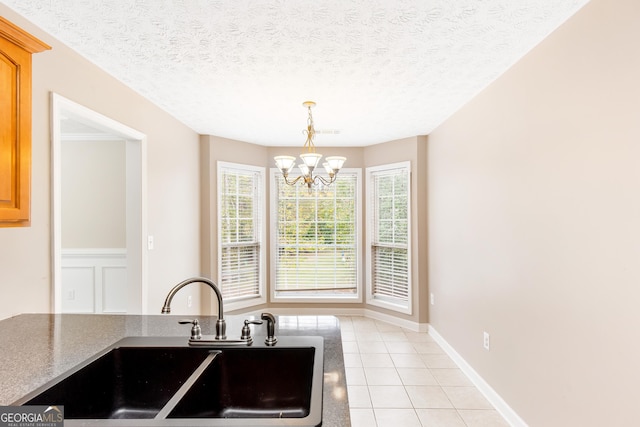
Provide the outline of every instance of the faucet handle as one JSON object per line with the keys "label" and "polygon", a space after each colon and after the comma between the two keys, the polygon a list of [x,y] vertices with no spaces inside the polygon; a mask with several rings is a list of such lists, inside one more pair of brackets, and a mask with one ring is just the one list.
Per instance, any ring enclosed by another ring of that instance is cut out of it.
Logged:
{"label": "faucet handle", "polygon": [[242,329],[241,338],[240,337],[241,340],[252,341],[251,332],[249,326],[249,324],[254,324],[256,325],[261,324],[264,322],[261,320],[244,320],[244,325]]}
{"label": "faucet handle", "polygon": [[197,319],[190,320],[188,319],[183,319],[178,321],[179,324],[191,324],[193,325],[191,329],[191,339],[202,339],[201,328]]}

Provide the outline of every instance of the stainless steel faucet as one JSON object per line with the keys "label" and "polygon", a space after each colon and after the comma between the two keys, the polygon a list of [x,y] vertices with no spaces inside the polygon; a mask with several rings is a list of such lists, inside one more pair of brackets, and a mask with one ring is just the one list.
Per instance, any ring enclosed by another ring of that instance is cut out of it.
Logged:
{"label": "stainless steel faucet", "polygon": [[194,283],[202,283],[208,285],[214,292],[217,298],[218,306],[218,317],[215,324],[216,336],[202,336],[198,319],[188,320],[181,320],[177,323],[186,324],[192,324],[191,335],[189,341],[189,345],[194,346],[220,346],[251,345],[253,342],[250,332],[249,324],[262,324],[264,319],[267,324],[267,336],[264,343],[269,346],[274,346],[277,342],[275,335],[275,328],[276,318],[270,313],[261,313],[261,320],[245,320],[240,339],[227,340],[226,333],[226,324],[224,319],[223,300],[222,295],[219,288],[212,280],[201,277],[194,277],[183,281],[179,283],[170,290],[165,300],[162,310],[162,314],[170,314],[171,310],[170,306],[173,298],[178,291],[187,285]]}
{"label": "stainless steel faucet", "polygon": [[196,277],[187,279],[179,283],[173,288],[171,289],[166,298],[162,310],[162,314],[169,314],[171,311],[170,304],[175,294],[184,287],[192,283],[203,283],[211,287],[217,297],[218,307],[218,318],[215,327],[216,331],[215,340],[226,340],[226,324],[224,319],[223,302],[222,295],[217,285],[209,279],[201,277]]}

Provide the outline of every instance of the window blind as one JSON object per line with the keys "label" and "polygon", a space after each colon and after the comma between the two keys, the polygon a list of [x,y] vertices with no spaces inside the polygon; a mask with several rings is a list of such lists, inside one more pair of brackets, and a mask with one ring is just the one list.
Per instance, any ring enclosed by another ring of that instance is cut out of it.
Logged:
{"label": "window blind", "polygon": [[371,203],[370,208],[373,213],[371,226],[371,292],[374,297],[404,306],[408,306],[410,281],[409,272],[410,265],[409,260],[409,169],[408,165],[377,169],[370,172],[371,194]]}
{"label": "window blind", "polygon": [[219,195],[219,234],[221,243],[220,268],[221,291],[225,300],[259,296],[261,292],[261,236],[261,208],[262,202],[261,189],[262,174],[258,171],[249,169],[245,170],[239,167],[228,167],[222,166],[220,170]]}
{"label": "window blind", "polygon": [[288,186],[280,174],[276,174],[277,208],[276,259],[275,290],[280,293],[317,294],[343,294],[352,295],[357,292],[357,189],[358,183],[357,174],[341,171],[333,185],[320,188],[313,188],[311,192],[302,185]]}

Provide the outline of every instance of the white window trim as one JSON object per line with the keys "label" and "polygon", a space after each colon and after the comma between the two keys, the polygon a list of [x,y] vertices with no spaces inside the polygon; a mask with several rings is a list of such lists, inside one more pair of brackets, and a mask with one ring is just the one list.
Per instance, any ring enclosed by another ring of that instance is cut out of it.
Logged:
{"label": "white window trim", "polygon": [[265,168],[256,166],[228,162],[218,161],[217,164],[217,242],[218,246],[217,275],[217,284],[221,284],[222,280],[222,265],[221,261],[222,251],[221,215],[222,175],[222,169],[236,169],[242,171],[249,171],[259,173],[261,178],[260,199],[255,204],[260,207],[260,241],[261,247],[259,265],[260,272],[259,277],[259,285],[258,296],[253,296],[231,301],[224,301],[225,307],[225,311],[229,311],[251,307],[267,303],[265,284],[266,284],[266,255],[268,244],[266,240],[266,214],[265,197],[266,191]]}
{"label": "white window trim", "polygon": [[[362,292],[362,273],[360,267],[362,263],[362,169],[358,168],[343,168],[340,172],[347,173],[356,174],[357,178],[356,211],[356,266],[356,291],[355,295],[315,296],[299,297],[301,296],[277,296],[275,287],[276,279],[276,255],[270,256],[270,292],[271,302],[288,303],[362,303],[363,299]],[[277,254],[277,203],[276,178],[281,172],[276,168],[270,168],[270,240],[271,254]]]}
{"label": "white window trim", "polygon": [[[412,224],[411,207],[412,197],[411,174],[411,161],[407,161],[366,168],[367,207],[366,212],[366,221],[368,229],[366,239],[366,303],[375,306],[410,315],[412,314],[413,300],[412,263]],[[372,270],[372,238],[374,214],[372,195],[373,181],[372,174],[378,172],[394,169],[407,169],[408,173],[408,234],[407,239],[408,275],[408,296],[407,305],[398,304],[381,298],[377,298],[373,295]]]}

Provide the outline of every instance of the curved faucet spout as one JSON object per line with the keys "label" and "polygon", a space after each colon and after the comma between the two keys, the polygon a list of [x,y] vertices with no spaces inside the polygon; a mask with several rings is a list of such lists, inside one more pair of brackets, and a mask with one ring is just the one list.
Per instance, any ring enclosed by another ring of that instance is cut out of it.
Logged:
{"label": "curved faucet spout", "polygon": [[165,300],[162,310],[162,314],[169,314],[171,311],[170,305],[173,298],[178,291],[187,285],[194,283],[202,283],[208,285],[214,292],[216,296],[218,304],[218,318],[216,322],[216,334],[215,339],[226,340],[226,326],[224,318],[223,301],[222,295],[217,285],[211,279],[200,277],[195,277],[193,278],[187,279],[179,283],[170,290]]}

